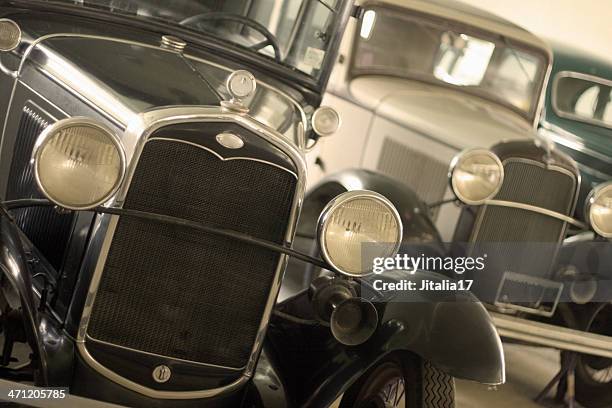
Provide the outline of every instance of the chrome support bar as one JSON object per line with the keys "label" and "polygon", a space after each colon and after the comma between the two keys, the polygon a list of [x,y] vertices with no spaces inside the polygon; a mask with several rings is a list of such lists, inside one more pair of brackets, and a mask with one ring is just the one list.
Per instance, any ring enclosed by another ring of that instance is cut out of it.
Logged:
{"label": "chrome support bar", "polygon": [[559,219],[563,221],[571,224],[581,229],[588,229],[587,225],[573,218],[557,212],[543,208],[523,203],[492,199],[487,201],[483,204],[488,205],[506,207],[515,208],[538,213],[555,218]]}
{"label": "chrome support bar", "polygon": [[490,312],[491,318],[501,337],[528,342],[533,344],[598,356],[608,358],[612,358],[612,337],[585,332],[549,324],[531,321],[494,312]]}

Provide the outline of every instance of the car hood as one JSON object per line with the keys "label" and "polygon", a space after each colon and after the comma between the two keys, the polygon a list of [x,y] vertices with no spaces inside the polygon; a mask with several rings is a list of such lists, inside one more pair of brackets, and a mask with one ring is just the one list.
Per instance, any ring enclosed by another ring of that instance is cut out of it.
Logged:
{"label": "car hood", "polygon": [[[239,64],[223,65],[223,61],[213,62],[213,57],[186,55],[160,47],[159,45],[116,38],[68,34],[56,34],[40,38],[23,55],[22,72],[33,68],[61,83],[99,110],[109,119],[120,127],[127,127],[135,115],[161,107],[178,106],[220,106],[220,102],[231,98],[226,89],[225,80],[232,71],[243,68]],[[257,91],[243,102],[250,108],[249,115],[295,142],[298,125],[305,120],[300,102],[287,92],[269,84],[270,78],[260,73],[255,73],[258,83]]]}
{"label": "car hood", "polygon": [[523,118],[514,112],[478,97],[444,87],[411,80],[378,76],[363,76],[352,80],[349,89],[352,98],[365,107],[375,112],[380,116],[432,138],[458,150],[473,147],[489,147],[502,140],[535,137],[535,129]]}

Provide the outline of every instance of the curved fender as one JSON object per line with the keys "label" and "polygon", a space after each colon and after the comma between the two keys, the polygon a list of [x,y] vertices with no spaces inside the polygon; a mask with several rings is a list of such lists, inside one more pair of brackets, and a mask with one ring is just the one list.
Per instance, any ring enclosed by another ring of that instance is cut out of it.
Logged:
{"label": "curved fender", "polygon": [[28,341],[32,349],[38,353],[40,364],[40,385],[48,385],[47,361],[46,354],[39,328],[39,318],[33,293],[30,273],[28,269],[27,263],[17,227],[8,213],[4,209],[0,207],[0,269],[19,295],[23,313],[25,320],[25,328]]}
{"label": "curved fender", "polygon": [[[381,358],[393,352],[410,352],[430,361],[443,371],[455,377],[490,384],[500,384],[505,382],[505,364],[502,343],[486,310],[470,292],[451,293],[425,291],[389,292],[383,301],[363,293],[364,297],[372,299],[379,312],[379,324],[376,332],[366,343],[354,347],[344,346],[335,340],[327,327],[298,325],[290,322],[274,319],[268,332],[268,338],[279,358],[278,374],[284,382],[290,400],[295,401],[297,406],[314,407],[328,406],[338,399],[353,383]],[[403,271],[386,273],[370,279],[372,284],[377,278],[387,282],[403,280],[414,281],[418,288],[423,280],[438,282],[445,280],[444,276],[429,272],[417,272],[411,275]],[[278,305],[280,311],[307,318],[312,311],[305,291]]]}
{"label": "curved fender", "polygon": [[[472,293],[467,291],[450,292],[419,290],[409,291],[393,291],[381,309],[379,328],[374,341],[378,341],[382,350],[389,351],[405,349],[411,351],[432,362],[441,369],[454,377],[466,379],[488,384],[500,384],[505,382],[505,364],[502,344],[499,336],[485,308]],[[415,282],[415,287],[420,289],[422,281],[439,282],[448,281],[448,278],[436,273],[420,271],[410,275],[404,271],[395,271],[369,279],[374,285],[377,279],[384,282],[396,282],[403,280]]]}

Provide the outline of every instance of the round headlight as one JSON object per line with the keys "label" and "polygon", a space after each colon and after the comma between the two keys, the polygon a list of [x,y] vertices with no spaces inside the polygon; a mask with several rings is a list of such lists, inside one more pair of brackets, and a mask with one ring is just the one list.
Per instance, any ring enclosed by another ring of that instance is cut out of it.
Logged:
{"label": "round headlight", "polygon": [[368,275],[372,270],[372,262],[375,257],[394,257],[399,248],[402,238],[402,224],[399,214],[391,202],[383,196],[374,192],[362,190],[343,193],[330,202],[323,210],[319,219],[318,228],[319,242],[323,258],[334,268],[343,274],[356,277]]}
{"label": "round headlight", "polygon": [[40,190],[52,201],[62,207],[77,210],[93,208],[109,199],[117,191],[125,172],[125,158],[123,149],[117,136],[103,125],[86,118],[75,117],[58,121],[44,130],[35,144],[33,155],[35,177]]}
{"label": "round headlight", "polygon": [[339,115],[337,111],[330,107],[326,106],[322,106],[317,109],[313,113],[311,121],[314,132],[318,135],[322,137],[329,136],[335,133],[339,128],[341,124],[341,120]]}
{"label": "round headlight", "polygon": [[456,156],[451,163],[450,172],[451,186],[456,196],[463,202],[470,205],[479,205],[492,198],[498,193],[502,185],[504,177],[504,171],[502,163],[496,155],[490,151],[485,149],[471,149],[463,152]]}
{"label": "round headlight", "polygon": [[22,34],[19,25],[12,20],[3,18],[4,19],[0,19],[0,52],[8,52],[13,50],[19,46],[21,39]]}
{"label": "round headlight", "polygon": [[589,221],[594,230],[600,235],[606,238],[612,238],[612,182],[608,182],[600,185],[594,188],[589,195],[587,199],[587,211]]}

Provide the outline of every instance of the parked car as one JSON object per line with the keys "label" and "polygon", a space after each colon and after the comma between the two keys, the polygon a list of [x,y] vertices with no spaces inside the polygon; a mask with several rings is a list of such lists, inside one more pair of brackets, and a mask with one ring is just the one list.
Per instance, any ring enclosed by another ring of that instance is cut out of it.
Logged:
{"label": "parked car", "polygon": [[[311,153],[319,165],[310,179],[318,192],[337,181],[337,176],[324,176],[346,168],[363,168],[383,173],[403,183],[421,199],[420,212],[429,207],[440,234],[425,230],[419,238],[418,228],[407,228],[414,233],[408,245],[452,241],[448,256],[463,257],[479,249],[497,254],[495,261],[489,257],[485,274],[474,274],[474,292],[488,307],[502,337],[581,353],[576,370],[578,400],[589,407],[610,407],[612,340],[609,321],[610,282],[610,200],[612,186],[606,182],[611,174],[607,119],[611,82],[602,78],[611,73],[606,63],[574,54],[559,56],[551,78],[552,50],[544,41],[499,18],[457,3],[412,1],[363,2],[362,19],[348,26],[324,102],[351,119],[333,138],[323,140]],[[361,185],[347,175],[340,185]],[[546,92],[549,77],[553,83]]]}
{"label": "parked car", "polygon": [[[340,125],[335,111],[319,106],[344,27],[354,9],[348,1],[317,2],[261,1],[203,2],[98,1],[92,2],[14,0],[0,7],[0,108],[3,126],[0,156],[0,244],[2,349],[0,378],[68,389],[74,395],[130,406],[183,407],[328,406],[339,399],[342,406],[373,405],[453,407],[453,376],[496,385],[505,381],[501,342],[484,308],[468,291],[458,295],[465,303],[443,294],[405,294],[413,309],[357,283],[367,270],[356,262],[362,241],[381,242],[377,255],[394,255],[403,237],[402,230],[416,225],[432,236],[436,231],[414,195],[403,194],[404,187],[382,176],[360,171],[338,175],[350,188],[337,184],[318,197],[318,213],[310,206],[300,214],[306,186],[305,152],[319,136],[329,135]],[[317,280],[307,289],[276,303],[288,258],[334,272]],[[317,226],[323,259],[292,249],[297,222]],[[424,271],[409,278],[417,282],[444,278]]]}
{"label": "parked car", "polygon": [[[557,149],[569,155],[576,161],[581,177],[581,188],[575,212],[575,218],[590,223],[588,210],[591,200],[590,194],[593,189],[612,180],[612,103],[611,99],[612,79],[612,62],[603,59],[558,43],[553,42],[554,60],[550,82],[547,90],[545,110],[541,120],[539,132],[546,139],[554,142]],[[612,405],[612,359],[601,356],[582,355],[577,359],[576,380],[577,399],[586,407],[602,407]],[[570,320],[575,319],[574,324],[592,333],[607,336],[612,335],[610,322],[612,310],[606,301],[593,304],[588,302],[584,305],[573,305]],[[597,291],[601,292],[608,276],[587,267],[578,268],[562,258],[563,266],[585,281],[590,290],[586,291],[587,296],[596,297]],[[586,253],[592,245],[593,234],[586,232],[570,238],[566,245],[566,252],[581,249]],[[607,231],[599,229],[605,236]],[[611,265],[609,260],[604,265]]]}
{"label": "parked car", "polygon": [[549,85],[547,89],[545,109],[541,118],[539,131],[546,138],[556,143],[558,149],[568,154],[577,161],[582,176],[582,189],[576,216],[582,219],[584,215],[584,204],[586,196],[592,188],[601,183],[612,179],[612,149],[610,143],[612,135],[612,106],[610,91],[612,84],[612,62],[603,60],[586,52],[553,42],[554,60]]}
{"label": "parked car", "polygon": [[[448,166],[454,155],[467,148],[489,146],[506,139],[533,138],[543,103],[543,94],[551,60],[550,47],[536,36],[498,17],[459,2],[409,0],[403,1],[363,2],[363,17],[359,23],[349,24],[343,40],[338,63],[332,75],[324,103],[333,107],[345,118],[350,118],[333,138],[325,139],[313,153],[324,166],[324,171],[314,169],[310,180],[313,184],[324,175],[348,168],[364,168],[383,173],[410,186],[427,204],[453,198],[447,179]],[[459,211],[457,207],[447,206],[434,211],[434,218],[445,241],[451,240]]]}

